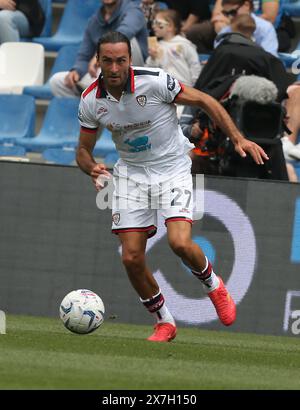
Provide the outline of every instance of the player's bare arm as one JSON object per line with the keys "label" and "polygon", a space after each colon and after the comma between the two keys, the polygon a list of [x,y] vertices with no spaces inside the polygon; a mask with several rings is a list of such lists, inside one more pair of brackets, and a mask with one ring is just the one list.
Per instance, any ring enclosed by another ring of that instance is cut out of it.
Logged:
{"label": "player's bare arm", "polygon": [[82,171],[91,176],[97,190],[99,190],[104,186],[98,178],[101,175],[110,179],[111,175],[107,170],[105,165],[101,163],[96,163],[92,153],[96,142],[96,133],[85,132],[81,130],[80,134],[78,147],[77,149],[76,160],[78,165]]}
{"label": "player's bare arm", "polygon": [[265,160],[269,159],[266,153],[260,146],[244,137],[237,128],[227,112],[217,100],[207,94],[193,88],[185,86],[183,91],[179,93],[175,100],[176,103],[186,105],[198,106],[203,109],[223,132],[230,138],[234,145],[236,151],[241,157],[245,157],[248,152],[257,164],[263,164]]}

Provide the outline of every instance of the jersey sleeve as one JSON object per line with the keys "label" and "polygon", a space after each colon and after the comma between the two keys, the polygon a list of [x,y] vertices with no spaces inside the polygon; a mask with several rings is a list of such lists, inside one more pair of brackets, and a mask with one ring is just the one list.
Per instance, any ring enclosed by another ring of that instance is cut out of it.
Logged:
{"label": "jersey sleeve", "polygon": [[161,70],[158,79],[158,84],[157,91],[158,95],[162,101],[168,103],[172,103],[180,92],[183,91],[183,86],[179,81],[163,70]]}
{"label": "jersey sleeve", "polygon": [[78,111],[78,119],[82,130],[86,132],[90,132],[92,133],[97,131],[99,125],[97,120],[93,114],[86,98],[82,97],[81,98]]}

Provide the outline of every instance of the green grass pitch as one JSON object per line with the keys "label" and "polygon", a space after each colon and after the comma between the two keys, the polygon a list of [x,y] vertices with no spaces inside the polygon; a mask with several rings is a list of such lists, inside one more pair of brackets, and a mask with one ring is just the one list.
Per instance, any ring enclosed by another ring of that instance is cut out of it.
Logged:
{"label": "green grass pitch", "polygon": [[179,328],[178,337],[171,343],[153,343],[145,340],[152,330],[149,326],[141,326],[121,324],[108,320],[96,331],[89,335],[75,335],[65,329],[59,319],[7,315],[7,335],[0,335],[0,389],[95,389],[99,390],[114,389],[142,389],[146,390],[163,389],[185,390],[232,389],[300,389],[300,347],[299,338],[265,336],[227,332],[206,331],[195,328]]}

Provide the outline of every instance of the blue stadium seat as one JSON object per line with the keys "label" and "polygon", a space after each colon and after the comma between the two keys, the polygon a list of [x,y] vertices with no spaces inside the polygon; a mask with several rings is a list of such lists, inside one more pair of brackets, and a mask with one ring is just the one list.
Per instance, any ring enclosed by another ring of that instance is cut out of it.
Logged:
{"label": "blue stadium seat", "polygon": [[76,155],[76,151],[75,147],[65,147],[61,148],[49,148],[44,151],[42,155],[45,160],[52,163],[64,165],[69,165],[75,162]]}
{"label": "blue stadium seat", "polygon": [[300,15],[300,1],[298,0],[284,0],[282,1],[283,5],[283,11],[284,11],[289,15],[292,17],[299,17]]}
{"label": "blue stadium seat", "polygon": [[168,5],[164,2],[159,1],[158,3],[159,5],[159,9],[162,10],[168,9]]}
{"label": "blue stadium seat", "polygon": [[283,52],[278,53],[278,55],[280,59],[283,63],[286,69],[287,68],[291,68],[294,62],[295,62],[299,59],[300,55],[300,50],[298,56],[297,53],[281,53]]}
{"label": "blue stadium seat", "polygon": [[40,3],[44,11],[45,15],[45,22],[43,30],[40,35],[42,37],[44,37],[51,36],[52,30],[52,1],[50,0],[39,0]]}
{"label": "blue stadium seat", "polygon": [[[70,46],[65,46],[60,49],[56,58],[50,74],[49,78],[56,73],[62,71],[68,71],[74,64],[77,55],[78,49],[78,45],[68,45]],[[44,85],[40,86],[28,86],[23,88],[23,94],[31,95],[39,99],[50,99],[54,97],[51,91],[49,79]]]}
{"label": "blue stadium seat", "polygon": [[29,139],[34,136],[35,120],[35,101],[33,97],[25,95],[20,95],[8,94],[10,95],[0,94],[0,143],[14,143],[18,138]]}
{"label": "blue stadium seat", "polygon": [[300,181],[300,163],[299,161],[296,161],[292,162],[292,164],[293,165],[299,181]]}
{"label": "blue stadium seat", "polygon": [[3,157],[25,157],[26,155],[26,151],[24,147],[17,146],[13,144],[9,144],[5,143],[4,144],[0,144],[0,156]]}
{"label": "blue stadium seat", "polygon": [[202,64],[206,63],[209,59],[210,58],[210,54],[198,54],[199,62]]}
{"label": "blue stadium seat", "polygon": [[[119,155],[111,138],[111,133],[105,128],[96,144],[93,154],[95,157],[99,157],[104,158],[104,162],[108,165],[113,166],[118,159],[119,159]],[[72,146],[64,146],[60,148],[50,148],[46,149],[43,153],[43,158],[49,162],[65,165],[69,165],[75,162],[76,158],[76,145]]]}
{"label": "blue stadium seat", "polygon": [[113,152],[112,152],[106,155],[104,161],[105,164],[112,167],[117,161],[119,159],[119,155],[117,151]]}
{"label": "blue stadium seat", "polygon": [[94,148],[93,154],[94,156],[103,157],[103,158],[107,156],[108,154],[115,153],[116,151],[115,145],[112,139],[112,137],[111,133],[108,129],[104,128],[101,134],[99,139],[98,139]]}
{"label": "blue stadium seat", "polygon": [[47,51],[58,51],[62,46],[69,45],[79,44],[82,40],[83,36],[88,20],[96,11],[99,7],[101,3],[99,0],[68,0],[64,9],[64,11],[56,33],[50,37],[36,37],[32,40],[43,45]]}
{"label": "blue stadium seat", "polygon": [[79,99],[77,98],[59,98],[55,97],[51,101],[48,108],[39,134],[33,138],[21,138],[17,139],[16,143],[21,146],[25,147],[28,151],[41,152],[48,148],[57,148],[65,146],[69,146],[73,147],[77,145],[79,133],[78,111]]}

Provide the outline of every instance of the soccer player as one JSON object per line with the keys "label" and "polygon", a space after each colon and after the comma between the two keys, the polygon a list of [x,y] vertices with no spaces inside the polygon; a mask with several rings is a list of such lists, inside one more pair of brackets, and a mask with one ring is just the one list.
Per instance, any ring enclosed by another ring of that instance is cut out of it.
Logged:
{"label": "soccer player", "polygon": [[[190,171],[191,163],[188,153],[194,146],[185,138],[178,124],[174,103],[199,106],[205,110],[222,130],[232,141],[237,152],[244,158],[248,152],[258,165],[269,159],[261,147],[243,137],[221,105],[211,97],[190,87],[185,87],[161,69],[145,69],[131,66],[131,52],[129,39],[119,32],[109,32],[99,39],[97,60],[101,70],[101,76],[82,93],[79,111],[79,119],[81,126],[77,156],[77,162],[82,171],[91,176],[97,190],[103,187],[103,179],[111,176],[104,164],[97,164],[92,154],[96,141],[97,130],[100,124],[110,129],[120,157],[114,168],[113,176],[115,188],[113,202],[112,232],[118,235],[122,246],[122,260],[132,285],[138,294],[141,301],[156,320],[154,333],[147,339],[151,341],[168,342],[176,337],[176,325],[171,313],[168,309],[158,284],[146,264],[145,253],[147,239],[156,233],[157,209],[147,205],[136,206],[137,190],[141,198],[157,199],[156,189],[162,187],[163,194],[169,194],[170,201],[160,206],[166,224],[168,241],[171,248],[191,270],[195,277],[201,281],[213,304],[222,323],[227,326],[232,324],[237,316],[235,304],[225,287],[221,278],[214,273],[212,266],[200,248],[191,238],[193,202],[192,176]],[[126,206],[119,206],[119,199],[125,200]]]}

